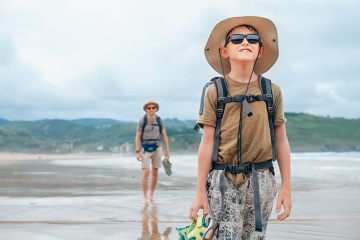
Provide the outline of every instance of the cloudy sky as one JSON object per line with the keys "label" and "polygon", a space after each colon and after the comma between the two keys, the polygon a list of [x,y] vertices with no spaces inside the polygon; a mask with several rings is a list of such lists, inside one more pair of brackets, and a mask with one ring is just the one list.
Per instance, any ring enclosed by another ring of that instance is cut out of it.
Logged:
{"label": "cloudy sky", "polygon": [[184,0],[180,1],[158,0],[149,1],[139,0],[0,0],[0,118],[11,120],[35,120],[47,118],[75,119],[80,118],[113,118],[119,120],[136,121],[143,116],[142,105],[152,98],[160,103],[159,115],[165,118],[196,119],[202,87],[211,78],[218,75],[207,63],[202,50],[212,29],[220,20],[233,16],[256,15],[270,18],[278,26],[280,55],[274,67],[264,75],[282,87],[286,112],[304,112],[324,116],[352,118],[360,118],[360,45],[359,16],[360,0],[288,0]]}

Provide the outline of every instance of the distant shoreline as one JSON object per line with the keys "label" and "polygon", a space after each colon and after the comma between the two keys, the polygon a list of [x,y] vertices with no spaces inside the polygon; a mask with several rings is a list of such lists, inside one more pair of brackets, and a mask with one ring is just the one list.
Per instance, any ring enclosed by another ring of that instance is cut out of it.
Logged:
{"label": "distant shoreline", "polygon": [[114,158],[119,156],[121,155],[116,155],[109,153],[77,153],[61,154],[57,154],[35,153],[20,153],[4,152],[0,152],[0,161],[4,161],[23,160],[46,160],[67,159],[82,159],[97,158],[110,157],[114,157]]}
{"label": "distant shoreline", "polygon": [[[116,158],[124,156],[131,156],[131,153],[124,154],[104,153],[74,153],[62,154],[40,153],[31,153],[9,152],[0,152],[0,161],[2,162],[6,161],[21,160],[46,160],[69,159],[97,159],[106,157],[107,158]],[[359,152],[358,150],[346,151],[325,151],[320,149],[316,150],[312,149],[313,150],[292,150],[291,153],[328,153],[332,152],[336,153],[347,152]],[[170,155],[186,155],[190,154],[197,155],[197,152],[193,151],[173,151]],[[135,158],[135,153],[134,156]]]}

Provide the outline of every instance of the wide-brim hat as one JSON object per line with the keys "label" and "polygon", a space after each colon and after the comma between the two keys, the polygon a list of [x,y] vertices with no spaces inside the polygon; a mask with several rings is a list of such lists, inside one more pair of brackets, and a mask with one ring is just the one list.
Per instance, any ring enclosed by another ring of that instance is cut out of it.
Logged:
{"label": "wide-brim hat", "polygon": [[154,101],[150,100],[152,101],[149,101],[146,103],[145,104],[143,107],[143,109],[145,112],[147,108],[148,106],[149,105],[155,105],[157,109],[156,111],[160,110],[159,109],[159,104]]}
{"label": "wide-brim hat", "polygon": [[258,32],[264,48],[263,54],[257,61],[254,70],[254,72],[258,75],[265,73],[274,65],[279,55],[277,30],[275,24],[270,20],[266,18],[254,16],[245,16],[243,17],[235,17],[226,19],[218,23],[213,29],[206,44],[204,51],[207,60],[212,68],[220,74],[222,75],[226,75],[230,72],[231,68],[229,60],[221,56],[220,53],[219,48],[224,46],[224,40],[228,32],[239,25],[249,25],[255,28]]}

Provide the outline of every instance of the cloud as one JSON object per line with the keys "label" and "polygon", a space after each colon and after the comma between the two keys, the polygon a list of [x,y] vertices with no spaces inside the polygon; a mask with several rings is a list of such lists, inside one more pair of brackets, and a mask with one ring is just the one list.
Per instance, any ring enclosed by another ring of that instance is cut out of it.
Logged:
{"label": "cloud", "polygon": [[356,59],[360,52],[359,44],[356,40],[360,34],[356,29],[360,21],[357,11],[360,5],[357,1],[351,0],[344,4],[340,1],[295,1],[257,0],[248,2],[238,1],[203,0],[174,2],[162,0],[146,1],[77,0],[71,1],[22,0],[17,1],[3,0],[0,4],[0,83],[2,87],[0,94],[0,117],[8,119],[25,119],[101,117],[135,121],[143,115],[142,105],[152,98],[162,105],[159,114],[164,117],[176,117],[180,119],[196,119],[202,87],[209,80],[218,74],[206,63],[203,48],[213,26],[224,18],[241,15],[260,15],[272,19],[278,27],[280,50],[280,57],[275,66],[265,75],[281,86],[285,101],[285,111],[306,112],[323,115],[359,118],[360,101],[355,97],[359,88],[357,70],[360,66]]}

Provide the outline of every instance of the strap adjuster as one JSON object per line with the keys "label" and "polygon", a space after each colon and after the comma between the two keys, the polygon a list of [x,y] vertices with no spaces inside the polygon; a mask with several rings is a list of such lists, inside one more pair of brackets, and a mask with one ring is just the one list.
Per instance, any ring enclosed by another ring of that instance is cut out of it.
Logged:
{"label": "strap adjuster", "polygon": [[224,110],[219,108],[216,110],[216,116],[218,117],[222,117],[223,115]]}
{"label": "strap adjuster", "polygon": [[271,117],[274,113],[274,108],[273,107],[269,107],[268,110],[270,116],[271,114]]}
{"label": "strap adjuster", "polygon": [[264,94],[264,100],[271,100],[272,98],[272,94]]}

